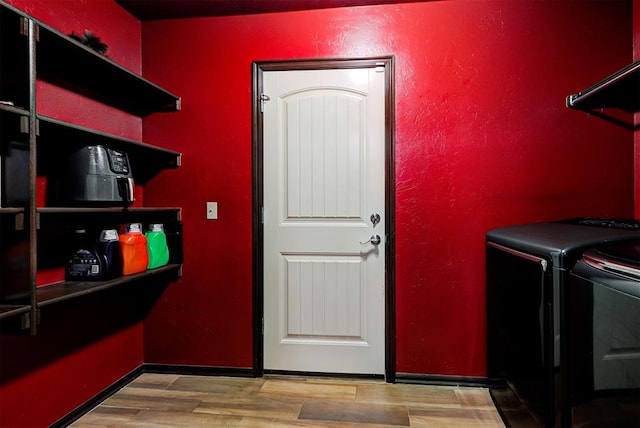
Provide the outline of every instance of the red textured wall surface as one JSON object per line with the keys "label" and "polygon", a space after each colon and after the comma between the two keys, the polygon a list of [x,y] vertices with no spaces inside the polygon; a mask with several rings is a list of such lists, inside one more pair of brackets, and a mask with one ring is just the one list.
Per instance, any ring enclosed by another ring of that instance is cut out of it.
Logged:
{"label": "red textured wall surface", "polygon": [[[120,292],[109,292],[97,297],[79,298],[66,304],[59,304],[42,309],[38,335],[34,337],[0,336],[0,427],[34,427],[47,426],[82,404],[140,365],[143,360],[143,309],[129,302],[135,300]],[[141,71],[141,24],[111,0],[82,1],[56,0],[7,0],[10,4],[30,14],[44,23],[66,34],[89,29],[110,46],[109,56],[115,61],[135,71]],[[139,140],[142,135],[142,120],[135,117],[40,81],[37,87],[38,109],[40,113],[125,137]],[[63,275],[62,269],[39,272],[39,283],[61,280]],[[38,190],[39,205],[43,205],[46,180],[40,176]]]}
{"label": "red textured wall surface", "polygon": [[[559,2],[447,1],[258,15],[143,22],[143,65],[146,76],[182,96],[183,110],[176,114],[150,117],[144,121],[144,137],[183,152],[183,167],[157,178],[145,191],[148,204],[183,206],[185,258],[183,279],[168,289],[145,323],[145,359],[150,362],[241,367],[252,366],[251,65],[253,60],[390,55],[396,56],[396,204],[397,372],[405,373],[471,376],[485,376],[484,235],[490,229],[505,225],[580,216],[633,216],[633,132],[565,106],[565,96],[584,89],[632,60],[632,1],[563,1]],[[218,201],[219,220],[205,221],[205,201]]]}

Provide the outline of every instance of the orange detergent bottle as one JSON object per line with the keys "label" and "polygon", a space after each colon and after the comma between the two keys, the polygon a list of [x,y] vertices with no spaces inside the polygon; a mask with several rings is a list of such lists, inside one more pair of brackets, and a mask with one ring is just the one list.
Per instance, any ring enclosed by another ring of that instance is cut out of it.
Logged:
{"label": "orange detergent bottle", "polygon": [[147,239],[142,232],[142,225],[139,223],[131,223],[126,225],[126,233],[119,235],[119,239],[121,250],[123,275],[128,275],[143,272],[147,269],[148,261]]}

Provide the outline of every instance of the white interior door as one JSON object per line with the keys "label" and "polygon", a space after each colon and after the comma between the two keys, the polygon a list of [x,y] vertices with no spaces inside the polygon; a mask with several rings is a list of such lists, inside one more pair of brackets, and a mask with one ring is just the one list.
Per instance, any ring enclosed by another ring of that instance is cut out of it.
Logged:
{"label": "white interior door", "polygon": [[264,71],[264,94],[270,99],[264,103],[264,177],[264,369],[316,372],[384,374],[385,360],[385,112],[385,67],[373,68],[334,70]]}

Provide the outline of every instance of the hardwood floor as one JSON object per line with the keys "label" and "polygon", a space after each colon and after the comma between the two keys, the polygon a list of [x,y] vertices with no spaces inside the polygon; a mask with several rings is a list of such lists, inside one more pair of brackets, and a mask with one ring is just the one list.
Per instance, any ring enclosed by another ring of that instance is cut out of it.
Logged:
{"label": "hardwood floor", "polygon": [[487,389],[477,388],[392,384],[374,380],[310,377],[268,376],[261,378],[245,378],[148,374],[143,374],[71,425],[76,428],[91,427],[239,427],[247,428],[276,427],[396,427],[504,427]]}

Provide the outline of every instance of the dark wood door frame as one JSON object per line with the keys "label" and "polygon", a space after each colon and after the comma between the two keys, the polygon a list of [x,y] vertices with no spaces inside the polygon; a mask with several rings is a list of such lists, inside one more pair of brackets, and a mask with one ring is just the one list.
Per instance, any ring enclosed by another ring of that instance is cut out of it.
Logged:
{"label": "dark wood door frame", "polygon": [[395,254],[395,93],[394,56],[384,56],[368,58],[342,59],[338,58],[266,61],[255,61],[252,66],[252,116],[253,164],[252,168],[253,190],[252,220],[253,228],[253,375],[259,377],[264,376],[264,357],[263,318],[264,314],[263,251],[264,240],[262,218],[263,196],[263,121],[261,110],[261,95],[263,91],[263,72],[268,71],[342,69],[385,67],[385,230],[386,235],[385,286],[385,379],[389,382],[395,382],[396,370],[396,341]]}

